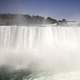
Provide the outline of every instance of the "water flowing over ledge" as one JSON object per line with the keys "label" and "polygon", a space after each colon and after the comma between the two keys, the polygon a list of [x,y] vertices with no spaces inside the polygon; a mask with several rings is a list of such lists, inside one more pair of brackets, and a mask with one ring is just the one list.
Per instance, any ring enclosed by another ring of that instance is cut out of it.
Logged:
{"label": "water flowing over ledge", "polygon": [[[34,79],[41,80],[49,80],[47,79],[56,80],[62,80],[60,79],[69,80],[73,80],[75,79],[79,80],[80,78],[78,79],[77,78],[79,78],[75,75],[79,75],[80,72],[77,70],[80,70],[80,48],[79,50],[80,44],[80,28],[78,27],[55,27],[49,26],[39,27],[35,27],[17,26],[0,26],[0,66],[4,66],[6,65],[16,70],[26,70],[26,72],[25,72],[26,74],[28,69],[30,72],[29,79],[34,80]],[[7,79],[10,80],[20,80],[20,79]],[[28,80],[27,78],[25,79],[20,78],[22,79],[21,80]],[[70,77],[74,77],[73,76],[77,77],[73,79]],[[0,74],[2,75],[3,70]],[[9,72],[12,74],[14,73]],[[4,72],[5,74],[5,71]],[[23,72],[24,74],[24,71]]]}

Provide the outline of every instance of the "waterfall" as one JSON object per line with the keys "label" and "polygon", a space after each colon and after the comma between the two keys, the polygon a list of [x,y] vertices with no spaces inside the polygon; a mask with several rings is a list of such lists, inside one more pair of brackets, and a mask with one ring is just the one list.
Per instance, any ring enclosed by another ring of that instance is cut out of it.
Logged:
{"label": "waterfall", "polygon": [[[80,28],[75,26],[76,27],[62,27],[52,26],[48,25],[50,26],[42,26],[44,27],[36,26],[32,27],[32,26],[0,26],[0,65],[8,65],[13,67],[17,69],[31,69],[33,72],[40,71],[54,72],[55,73],[54,77],[57,73],[57,77],[58,76],[62,74],[63,76],[63,71],[67,75],[72,74],[70,72],[80,70],[80,37]],[[53,80],[61,80],[59,79],[50,79]],[[42,78],[42,79],[39,80],[47,80]],[[69,71],[69,74],[67,73]]]}

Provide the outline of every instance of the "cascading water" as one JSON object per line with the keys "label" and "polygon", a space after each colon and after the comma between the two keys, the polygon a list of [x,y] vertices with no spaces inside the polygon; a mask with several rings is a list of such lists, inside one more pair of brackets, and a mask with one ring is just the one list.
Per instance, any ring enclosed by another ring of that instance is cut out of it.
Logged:
{"label": "cascading water", "polygon": [[[24,69],[31,70],[32,74],[31,74],[27,77],[23,77],[26,79],[18,79],[21,80],[29,80],[27,79],[33,80],[37,79],[38,80],[50,80],[48,79],[55,80],[72,80],[76,79],[78,80],[80,79],[79,75],[80,65],[80,48],[79,50],[80,44],[80,28],[78,27],[62,27],[52,26],[48,25],[50,26],[39,27],[39,26],[34,27],[20,26],[0,26],[0,64],[1,66],[6,65],[10,66],[16,69],[16,70],[20,69]],[[9,79],[12,80],[19,80],[17,79]],[[75,79],[74,77],[75,75]]]}

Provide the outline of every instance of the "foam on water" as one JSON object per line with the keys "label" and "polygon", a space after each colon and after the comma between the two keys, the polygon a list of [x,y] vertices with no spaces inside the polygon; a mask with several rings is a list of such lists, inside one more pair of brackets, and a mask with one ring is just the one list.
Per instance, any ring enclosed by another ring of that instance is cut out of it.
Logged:
{"label": "foam on water", "polygon": [[[54,80],[79,80],[80,78],[78,79],[79,75],[80,72],[77,70],[80,70],[80,35],[80,28],[75,26],[73,27],[66,27],[68,26],[62,27],[57,26],[59,27],[54,26],[54,27],[49,25],[49,26],[45,27],[47,26],[41,27],[37,26],[33,27],[21,26],[0,26],[0,65],[7,65],[12,67],[16,69],[26,69],[31,70],[33,74],[30,76],[33,76],[35,80],[36,79],[38,80],[38,77],[36,78],[36,76],[41,74],[40,78],[39,80],[50,80],[48,79]],[[47,75],[43,75],[43,73],[41,72],[46,72],[46,74]],[[36,74],[34,74],[34,72],[39,72]],[[49,73],[48,75],[47,73],[48,71]]]}

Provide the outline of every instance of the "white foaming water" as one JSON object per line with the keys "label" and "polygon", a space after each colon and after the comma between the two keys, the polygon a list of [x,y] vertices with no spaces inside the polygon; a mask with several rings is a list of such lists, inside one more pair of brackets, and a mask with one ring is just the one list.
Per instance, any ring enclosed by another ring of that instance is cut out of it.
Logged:
{"label": "white foaming water", "polygon": [[[43,75],[43,74],[38,77],[38,75],[39,74],[34,75],[34,77],[33,79],[46,80],[50,80],[48,79],[55,80],[79,80],[80,78],[79,76],[80,72],[77,70],[80,70],[80,28],[75,26],[76,27],[60,27],[46,26],[42,27],[36,26],[36,27],[18,26],[0,26],[0,65],[8,65],[13,67],[17,69],[23,69],[25,68],[30,69],[34,72],[39,72],[40,74],[40,71],[44,72],[48,72],[51,74]],[[34,78],[36,77],[37,75],[37,78]]]}

